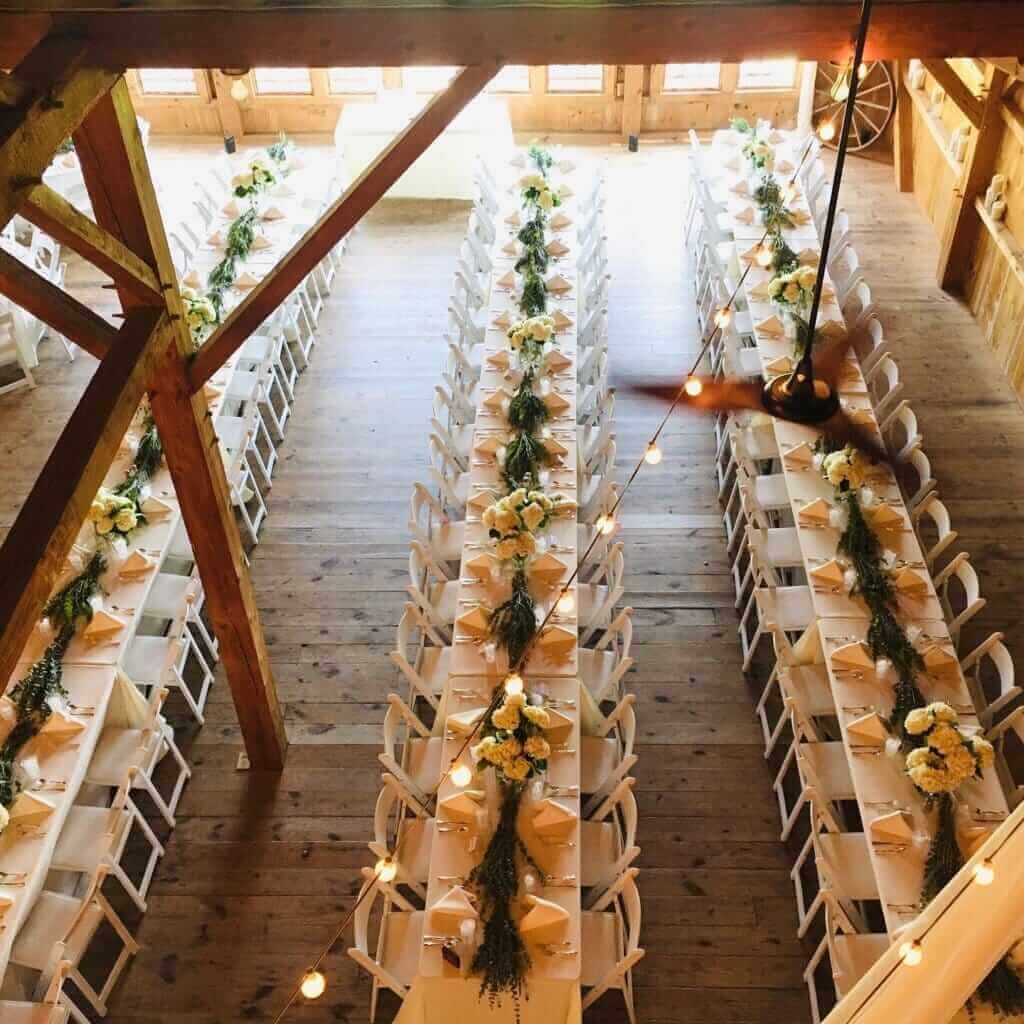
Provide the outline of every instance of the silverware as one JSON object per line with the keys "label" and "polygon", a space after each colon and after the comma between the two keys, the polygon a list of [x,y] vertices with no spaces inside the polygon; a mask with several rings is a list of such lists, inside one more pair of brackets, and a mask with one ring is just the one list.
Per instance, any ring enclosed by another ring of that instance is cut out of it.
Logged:
{"label": "silverware", "polygon": [[548,875],[543,875],[543,885],[554,888],[561,887],[573,888],[577,887],[577,876],[574,874],[560,876]]}
{"label": "silverware", "polygon": [[545,786],[545,793],[554,796],[578,796],[580,791],[578,785],[560,786],[548,783]]}
{"label": "silverware", "polygon": [[448,833],[453,832],[464,833],[469,831],[469,826],[464,823],[449,821],[443,821],[435,820],[435,830],[439,832]]}

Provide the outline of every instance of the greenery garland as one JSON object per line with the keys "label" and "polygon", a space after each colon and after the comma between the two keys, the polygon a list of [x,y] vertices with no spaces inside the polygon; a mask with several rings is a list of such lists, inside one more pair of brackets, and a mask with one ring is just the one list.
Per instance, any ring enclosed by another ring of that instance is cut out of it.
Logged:
{"label": "greenery garland", "polygon": [[521,566],[516,569],[512,582],[511,596],[491,614],[489,622],[489,637],[506,650],[509,666],[516,666],[527,649],[537,631],[536,606],[529,589],[525,568]]}
{"label": "greenery garland", "polygon": [[527,318],[545,313],[547,308],[547,287],[542,275],[538,273],[535,267],[527,266],[523,275],[522,293],[518,302],[518,306],[522,315]]}
{"label": "greenery garland", "polygon": [[517,1021],[519,1017],[518,1002],[524,991],[526,974],[531,965],[530,957],[511,912],[511,906],[519,887],[518,857],[521,853],[527,861],[533,862],[517,833],[517,818],[525,786],[513,783],[503,785],[503,796],[498,824],[481,861],[470,873],[468,881],[479,892],[484,929],[483,938],[474,955],[470,970],[481,974],[481,996],[486,995],[493,1010],[504,992],[510,993],[515,1001]]}
{"label": "greenery garland", "polygon": [[210,272],[207,279],[208,291],[207,296],[213,304],[219,319],[223,313],[225,292],[232,287],[237,275],[237,263],[248,258],[255,238],[258,212],[255,206],[251,207],[233,221],[228,231],[225,248],[225,257]]}
{"label": "greenery garland", "polygon": [[44,609],[44,615],[56,629],[74,628],[79,620],[90,622],[93,616],[92,598],[100,589],[99,579],[105,571],[107,566],[106,560],[102,553],[95,551],[84,571],[71,581],[49,600]]}
{"label": "greenery garland", "polygon": [[551,463],[551,454],[538,437],[524,431],[517,434],[506,446],[506,451],[502,474],[507,487],[511,491],[518,487],[525,487],[536,490],[540,485],[540,468]]}
{"label": "greenery garland", "polygon": [[274,143],[267,147],[266,151],[272,160],[279,165],[284,164],[288,159],[288,151],[291,146],[290,141],[284,132],[281,132],[278,138]]}
{"label": "greenery garland", "polygon": [[531,144],[528,149],[528,157],[533,163],[539,173],[546,178],[553,164],[553,157],[550,152],[542,148],[535,144]]}
{"label": "greenery garland", "polygon": [[550,410],[542,398],[534,393],[534,372],[531,368],[524,376],[510,402],[506,418],[510,426],[523,433],[534,436],[550,417]]}

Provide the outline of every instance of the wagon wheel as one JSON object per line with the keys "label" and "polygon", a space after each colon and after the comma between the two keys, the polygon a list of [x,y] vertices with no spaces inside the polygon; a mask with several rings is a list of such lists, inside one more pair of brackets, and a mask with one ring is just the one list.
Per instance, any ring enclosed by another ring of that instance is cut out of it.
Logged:
{"label": "wagon wheel", "polygon": [[[848,150],[852,152],[862,150],[873,144],[883,133],[895,109],[895,90],[891,72],[883,61],[871,61],[862,65],[864,72],[859,82],[849,137]],[[834,149],[838,146],[846,95],[842,87],[842,81],[847,65],[831,62],[818,62],[816,74],[813,115],[814,125],[827,146]],[[831,139],[823,136],[819,128],[829,122],[834,126],[834,134]]]}

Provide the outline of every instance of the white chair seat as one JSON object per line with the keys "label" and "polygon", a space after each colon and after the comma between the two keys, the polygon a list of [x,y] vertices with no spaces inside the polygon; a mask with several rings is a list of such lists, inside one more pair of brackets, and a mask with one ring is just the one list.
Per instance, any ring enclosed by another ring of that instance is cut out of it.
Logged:
{"label": "white chair seat", "polygon": [[[582,964],[580,982],[585,987],[596,985],[604,980],[614,965],[623,958],[622,934],[617,915],[612,912],[584,911],[581,915],[581,930]],[[620,982],[612,987],[622,987]]]}
{"label": "white chair seat", "polygon": [[763,509],[777,509],[789,507],[789,494],[784,474],[768,474],[753,477],[756,503]]}
{"label": "white chair seat", "polygon": [[380,959],[381,966],[401,982],[407,988],[418,973],[423,937],[425,915],[423,911],[399,911],[392,909],[385,919],[384,927],[385,931],[384,943]]}
{"label": "white chair seat", "polygon": [[803,585],[772,588],[776,614],[775,623],[782,631],[791,632],[805,629],[814,618],[815,614],[810,587]]}
{"label": "white chair seat", "polygon": [[798,530],[794,527],[781,527],[767,529],[762,535],[764,543],[759,552],[764,559],[771,565],[775,567],[791,567],[803,564],[803,556],[800,544]]}
{"label": "white chair seat", "polygon": [[443,523],[433,526],[430,531],[431,545],[434,555],[438,560],[448,562],[457,562],[461,560],[464,539],[465,521],[454,521],[456,522]]}
{"label": "white chair seat", "polygon": [[424,647],[417,670],[430,687],[432,692],[439,695],[443,692],[444,685],[449,673],[450,653],[452,649],[448,646],[442,647]]}
{"label": "white chair seat", "polygon": [[125,809],[114,813],[110,808],[81,805],[75,805],[71,809],[58,838],[51,865],[56,870],[83,872],[92,872],[131,823],[131,813]]}
{"label": "white chair seat", "polygon": [[591,694],[601,693],[614,672],[617,664],[617,656],[614,651],[585,648],[580,648],[578,652],[578,668],[581,681]]}
{"label": "white chair seat", "polygon": [[802,665],[786,667],[786,690],[791,692],[800,708],[810,717],[820,717],[835,714],[836,710],[827,671],[824,665]]}
{"label": "white chair seat", "polygon": [[831,966],[837,994],[842,998],[860,980],[889,947],[890,941],[886,934],[840,934],[833,937],[833,956]]}
{"label": "white chair seat", "polygon": [[[407,742],[408,751],[406,765],[406,773],[420,789],[427,793],[432,792],[436,786],[440,773],[443,744],[443,738],[439,736],[427,738],[411,738]],[[427,845],[427,855],[429,858],[429,844]]]}
{"label": "white chair seat", "polygon": [[[166,661],[173,641],[169,637],[138,636],[133,639],[124,656],[123,667],[125,673],[139,686],[151,685],[161,682]],[[155,617],[175,618],[178,613],[163,614],[154,609],[152,613]],[[150,613],[148,602],[145,610]]]}
{"label": "white chair seat", "polygon": [[762,375],[762,368],[760,355],[757,349],[744,347],[737,350],[737,363],[736,370],[741,376],[758,377]]}
{"label": "white chair seat", "polygon": [[582,793],[594,793],[599,791],[618,763],[618,745],[616,740],[611,738],[583,736],[580,745],[580,787]]}
{"label": "white chair seat", "polygon": [[67,1007],[9,1000],[0,1000],[0,1019],[5,1024],[66,1024],[69,1018],[69,1011]]}
{"label": "white chair seat", "polygon": [[609,821],[590,821],[585,819],[580,821],[581,833],[581,886],[586,887],[594,886],[606,880],[619,855],[616,840],[615,826]]}
{"label": "white chair seat", "polygon": [[143,614],[162,619],[178,619],[184,612],[188,597],[198,589],[197,584],[191,577],[169,573],[158,573],[152,583],[144,608]]}
{"label": "white chair seat", "polygon": [[433,818],[423,819],[406,819],[401,835],[401,853],[400,862],[403,876],[417,882],[426,883],[429,876],[429,866],[432,844],[435,831]]}
{"label": "white chair seat", "polygon": [[855,794],[849,763],[843,744],[837,741],[815,743],[804,743],[799,746],[799,755],[808,761],[823,791],[821,795],[828,800],[836,800],[853,798]]}
{"label": "white chair seat", "polygon": [[607,615],[604,622],[598,623],[591,622],[592,617],[597,609],[601,608],[608,598],[609,593],[607,585],[579,584],[577,589],[578,619],[580,627],[607,626]]}
{"label": "white chair seat", "polygon": [[140,729],[105,727],[102,732],[87,771],[87,781],[94,784],[118,788],[123,783],[126,770],[132,766],[138,767],[141,772],[148,774],[158,758],[163,742]]}
{"label": "white chair seat", "polygon": [[458,606],[460,584],[459,579],[431,584],[426,591],[426,595],[438,619],[445,624],[453,624],[456,617]]}
{"label": "white chair seat", "polygon": [[[878,899],[879,894],[877,882],[865,833],[821,833],[817,840],[828,862],[830,872],[839,879],[844,896],[856,901]],[[915,896],[909,902],[915,902]]]}
{"label": "white chair seat", "polygon": [[82,901],[76,898],[45,890],[39,896],[14,943],[11,958],[14,963],[39,971],[44,970],[49,964],[54,945],[62,940],[66,941],[65,958],[76,964],[80,961],[90,940],[104,917],[102,909],[92,900],[72,933],[68,933],[82,907]]}

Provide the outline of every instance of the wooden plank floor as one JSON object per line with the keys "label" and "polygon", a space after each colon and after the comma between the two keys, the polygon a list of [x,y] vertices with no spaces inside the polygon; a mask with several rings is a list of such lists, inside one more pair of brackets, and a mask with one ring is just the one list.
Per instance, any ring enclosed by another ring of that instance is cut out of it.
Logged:
{"label": "wooden plank floor", "polygon": [[[468,211],[460,203],[383,203],[356,235],[331,296],[310,370],[302,377],[253,570],[293,747],[280,777],[237,773],[238,733],[227,689],[221,682],[211,695],[207,725],[190,746],[195,769],[140,927],[143,949],[111,1001],[111,1024],[200,1024],[273,1019],[298,975],[329,939],[356,892],[380,777],[376,756],[386,693],[401,686],[387,658],[405,594],[408,498],[412,481],[426,478],[426,442],[433,385],[438,380],[448,285]],[[637,696],[645,959],[636,970],[637,1013],[646,1024],[761,1024],[808,1019],[791,884],[749,689],[743,678],[713,474],[710,423],[679,415],[663,435],[664,463],[643,473],[623,508],[628,601],[635,609],[637,667],[628,679]],[[1017,549],[1024,420],[965,310],[933,287],[934,239],[911,199],[895,194],[887,167],[854,161],[844,196],[861,254],[956,526],[982,572],[986,627],[1006,629],[1018,654],[1020,614],[1011,597],[1023,574]],[[646,145],[634,156],[611,146],[587,151],[608,161],[607,220],[613,279],[610,307],[611,359],[615,374],[682,374],[696,349],[692,289],[680,244],[686,151],[677,145]],[[5,531],[90,369],[87,355],[70,367],[45,351],[38,391],[0,398],[0,529]],[[346,956],[347,934],[327,962],[329,990],[320,1003],[291,1012],[286,1020],[364,1021],[369,985]],[[641,451],[663,410],[622,396],[615,410],[621,477]],[[154,148],[158,177],[188,180],[181,149],[157,138]],[[595,1021],[622,1021],[621,1004],[613,993],[597,1005]],[[103,296],[79,275],[79,287],[98,301]],[[191,142],[185,155],[197,159],[206,148]]]}

